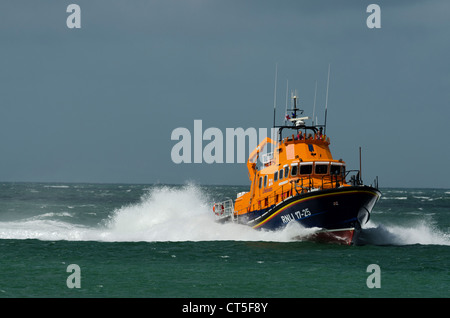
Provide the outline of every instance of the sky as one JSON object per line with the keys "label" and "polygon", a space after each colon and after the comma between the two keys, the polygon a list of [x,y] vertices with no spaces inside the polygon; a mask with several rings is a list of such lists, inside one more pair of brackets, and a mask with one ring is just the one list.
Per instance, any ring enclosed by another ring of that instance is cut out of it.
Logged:
{"label": "sky", "polygon": [[[287,81],[290,89],[297,89],[301,107],[310,116],[313,110],[315,86],[317,82],[316,113],[320,124],[324,121],[328,65],[331,69],[327,110],[327,133],[334,158],[346,160],[347,169],[359,169],[358,148],[362,148],[363,181],[370,183],[378,175],[380,187],[450,188],[448,127],[450,116],[450,2],[446,0],[417,1],[285,0],[171,0],[21,1],[0,2],[0,182],[59,182],[205,184],[249,185],[247,169],[244,163],[174,163],[170,153],[178,141],[170,139],[174,130],[182,126],[194,134],[194,120],[201,120],[203,129],[214,127],[225,133],[226,128],[271,128],[273,121],[275,71],[277,67],[277,124],[283,123]],[[68,28],[66,8],[73,3],[80,6],[81,28]],[[381,28],[369,28],[366,21],[370,14],[366,10],[370,3],[379,4]]]}

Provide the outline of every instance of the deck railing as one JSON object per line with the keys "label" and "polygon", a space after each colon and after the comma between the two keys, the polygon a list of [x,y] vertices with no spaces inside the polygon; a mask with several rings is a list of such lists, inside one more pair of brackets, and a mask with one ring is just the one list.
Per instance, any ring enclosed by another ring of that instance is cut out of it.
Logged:
{"label": "deck railing", "polygon": [[286,183],[271,190],[267,196],[261,195],[259,199],[253,201],[251,205],[243,209],[237,210],[237,214],[264,209],[280,203],[293,196],[301,194],[325,189],[338,188],[342,186],[345,182],[345,177],[341,175],[325,175],[321,177],[312,177],[310,176],[293,178]]}
{"label": "deck railing", "polygon": [[233,216],[234,212],[234,204],[232,199],[228,198],[225,200],[214,204],[213,209],[214,214],[218,217],[220,218],[224,218],[228,217]]}
{"label": "deck railing", "polygon": [[286,200],[293,196],[315,191],[342,187],[346,183],[346,178],[351,176],[349,182],[352,186],[362,185],[362,182],[358,173],[358,170],[347,170],[344,177],[344,175],[330,175],[328,174],[321,177],[308,175],[310,176],[291,178],[289,182],[278,186],[270,190],[270,194],[266,195],[260,195],[258,200],[253,199],[251,205],[248,206],[235,212],[233,200],[229,198],[223,201],[214,204],[213,211],[219,219],[230,217],[232,221],[237,218],[239,214],[245,213],[249,211],[254,211],[269,208]]}

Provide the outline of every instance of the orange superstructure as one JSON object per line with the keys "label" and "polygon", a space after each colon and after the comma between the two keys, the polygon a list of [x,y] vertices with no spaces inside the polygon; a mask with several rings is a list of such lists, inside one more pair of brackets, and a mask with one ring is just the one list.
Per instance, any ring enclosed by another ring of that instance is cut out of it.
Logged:
{"label": "orange superstructure", "polygon": [[[302,128],[307,131],[306,136],[300,129],[298,133],[282,139],[278,144],[271,139],[267,137],[255,150],[250,156],[247,165],[251,186],[250,191],[240,196],[236,199],[234,207],[235,213],[239,215],[271,206],[280,202],[293,195],[318,190],[333,188],[347,185],[345,179],[345,163],[341,160],[334,160],[329,149],[330,139],[326,136],[321,134],[319,129],[316,133],[308,133],[309,129]],[[274,146],[274,152],[260,156],[268,142]],[[262,157],[262,167],[258,171],[256,160]]]}

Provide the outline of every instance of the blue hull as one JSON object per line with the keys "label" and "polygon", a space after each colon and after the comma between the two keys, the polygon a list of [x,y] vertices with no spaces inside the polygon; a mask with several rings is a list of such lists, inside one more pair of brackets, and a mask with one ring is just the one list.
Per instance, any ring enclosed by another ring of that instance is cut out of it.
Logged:
{"label": "blue hull", "polygon": [[256,229],[260,229],[277,230],[286,226],[289,222],[294,221],[299,223],[306,228],[320,228],[326,230],[332,230],[353,228],[357,231],[369,220],[371,211],[381,194],[376,188],[365,186],[351,186],[311,192],[293,196],[276,205],[261,210],[250,212],[238,218],[238,222],[248,225]]}

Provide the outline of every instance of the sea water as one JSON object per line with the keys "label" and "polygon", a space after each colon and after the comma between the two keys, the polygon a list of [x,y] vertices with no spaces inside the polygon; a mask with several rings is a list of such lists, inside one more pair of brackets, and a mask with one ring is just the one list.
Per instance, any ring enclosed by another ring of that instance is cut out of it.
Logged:
{"label": "sea water", "polygon": [[[298,235],[309,231],[293,223],[281,231],[263,231],[236,224],[218,224],[212,211],[212,202],[235,197],[237,193],[249,190],[244,186],[97,184],[3,183],[0,188],[0,297],[65,297],[232,298],[241,297],[264,298],[347,297],[450,297],[450,189],[381,189],[382,195],[362,233],[357,245],[349,246],[294,240]],[[369,284],[375,273],[379,286]],[[374,263],[380,270],[376,273],[369,270]],[[77,266],[78,271],[71,271],[73,264]],[[70,285],[76,279],[78,286]]]}

